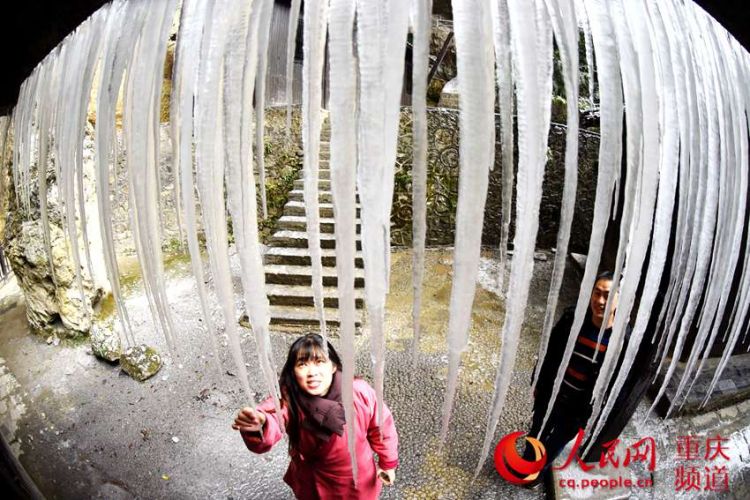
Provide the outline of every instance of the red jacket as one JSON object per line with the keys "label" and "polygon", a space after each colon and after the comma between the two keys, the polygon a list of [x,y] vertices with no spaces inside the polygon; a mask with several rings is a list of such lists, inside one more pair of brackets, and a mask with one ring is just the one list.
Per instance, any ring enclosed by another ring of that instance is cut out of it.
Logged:
{"label": "red jacket", "polygon": [[[377,407],[375,390],[363,379],[355,379],[353,384],[354,402],[356,417],[356,451],[358,467],[358,482],[355,490],[348,447],[348,424],[341,437],[334,433],[328,442],[321,441],[303,427],[300,427],[300,448],[291,452],[292,458],[284,479],[299,499],[376,499],[380,493],[381,483],[377,478],[373,452],[378,453],[380,468],[386,470],[395,468],[398,464],[397,446],[398,440],[393,417],[386,405],[383,409],[383,422],[379,428],[376,423]],[[266,419],[261,438],[259,433],[241,432],[247,448],[256,453],[266,453],[281,439],[283,434],[274,415],[275,411],[270,397],[255,409],[265,414]],[[288,418],[287,408],[282,408],[282,420],[286,426]]]}

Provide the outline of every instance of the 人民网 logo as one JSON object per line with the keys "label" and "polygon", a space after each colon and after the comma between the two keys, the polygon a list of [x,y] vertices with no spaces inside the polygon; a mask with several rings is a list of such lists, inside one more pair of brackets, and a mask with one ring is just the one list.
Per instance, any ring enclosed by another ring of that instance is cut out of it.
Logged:
{"label": "\u4eba\u6c11\u7f51 logo", "polygon": [[545,465],[547,460],[546,451],[543,444],[538,440],[532,437],[526,436],[525,439],[533,447],[535,454],[535,461],[530,461],[526,460],[520,456],[516,450],[516,440],[524,434],[521,430],[507,435],[502,438],[495,449],[494,456],[495,467],[499,474],[506,480],[511,483],[521,485],[528,483],[536,479],[539,473]]}

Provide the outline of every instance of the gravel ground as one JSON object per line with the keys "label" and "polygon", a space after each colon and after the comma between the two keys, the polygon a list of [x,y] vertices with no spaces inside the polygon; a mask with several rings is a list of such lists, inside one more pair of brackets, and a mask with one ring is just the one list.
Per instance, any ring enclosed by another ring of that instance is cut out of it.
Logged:
{"label": "gravel ground", "polygon": [[[170,266],[169,292],[179,343],[177,356],[170,356],[149,315],[147,302],[137,284],[129,288],[127,303],[136,331],[136,340],[154,346],[165,355],[165,364],[157,375],[143,383],[135,382],[117,367],[93,357],[87,343],[51,345],[28,332],[22,300],[15,291],[0,291],[0,320],[3,326],[0,341],[0,410],[8,410],[1,430],[47,498],[292,498],[282,478],[289,459],[283,443],[266,455],[249,454],[230,425],[238,408],[247,404],[222,334],[220,355],[212,356],[210,340],[202,329],[195,283],[188,275],[188,263],[176,259]],[[499,352],[504,302],[494,291],[498,265],[491,252],[483,255],[469,344],[463,359],[459,390],[447,443],[440,452],[438,437],[447,370],[446,335],[451,278],[452,252],[446,248],[427,252],[420,352],[415,365],[411,354],[411,252],[397,251],[393,253],[391,288],[387,306],[386,401],[394,413],[400,437],[400,464],[395,485],[384,490],[383,498],[542,498],[545,492],[520,489],[502,481],[489,460],[474,479]],[[552,265],[550,254],[537,261],[527,316],[507,404],[495,437],[527,428],[531,403],[528,382],[534,364]],[[264,384],[257,374],[254,339],[249,331],[242,329],[242,343],[255,401],[264,399]],[[357,372],[366,378],[371,376],[367,327],[358,338]],[[565,278],[559,310],[576,301],[578,274],[571,264]],[[271,340],[278,367],[294,335],[275,331]]]}

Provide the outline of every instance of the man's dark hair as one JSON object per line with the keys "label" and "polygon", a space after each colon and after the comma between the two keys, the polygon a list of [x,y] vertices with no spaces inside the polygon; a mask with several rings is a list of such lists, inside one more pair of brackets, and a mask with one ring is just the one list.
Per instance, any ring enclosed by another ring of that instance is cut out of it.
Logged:
{"label": "man's dark hair", "polygon": [[606,280],[613,281],[613,277],[614,275],[612,271],[605,271],[601,272],[596,276],[595,283],[596,283],[601,280]]}

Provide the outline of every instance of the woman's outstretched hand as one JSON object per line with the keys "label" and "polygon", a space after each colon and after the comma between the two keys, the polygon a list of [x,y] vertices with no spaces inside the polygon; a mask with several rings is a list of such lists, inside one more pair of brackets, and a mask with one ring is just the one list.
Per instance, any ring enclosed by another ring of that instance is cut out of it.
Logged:
{"label": "woman's outstretched hand", "polygon": [[257,411],[250,407],[244,407],[239,412],[232,426],[234,430],[249,432],[261,432],[262,428],[266,421],[266,417],[264,413]]}
{"label": "woman's outstretched hand", "polygon": [[378,468],[377,473],[378,478],[384,485],[391,486],[395,480],[395,469],[385,470]]}

